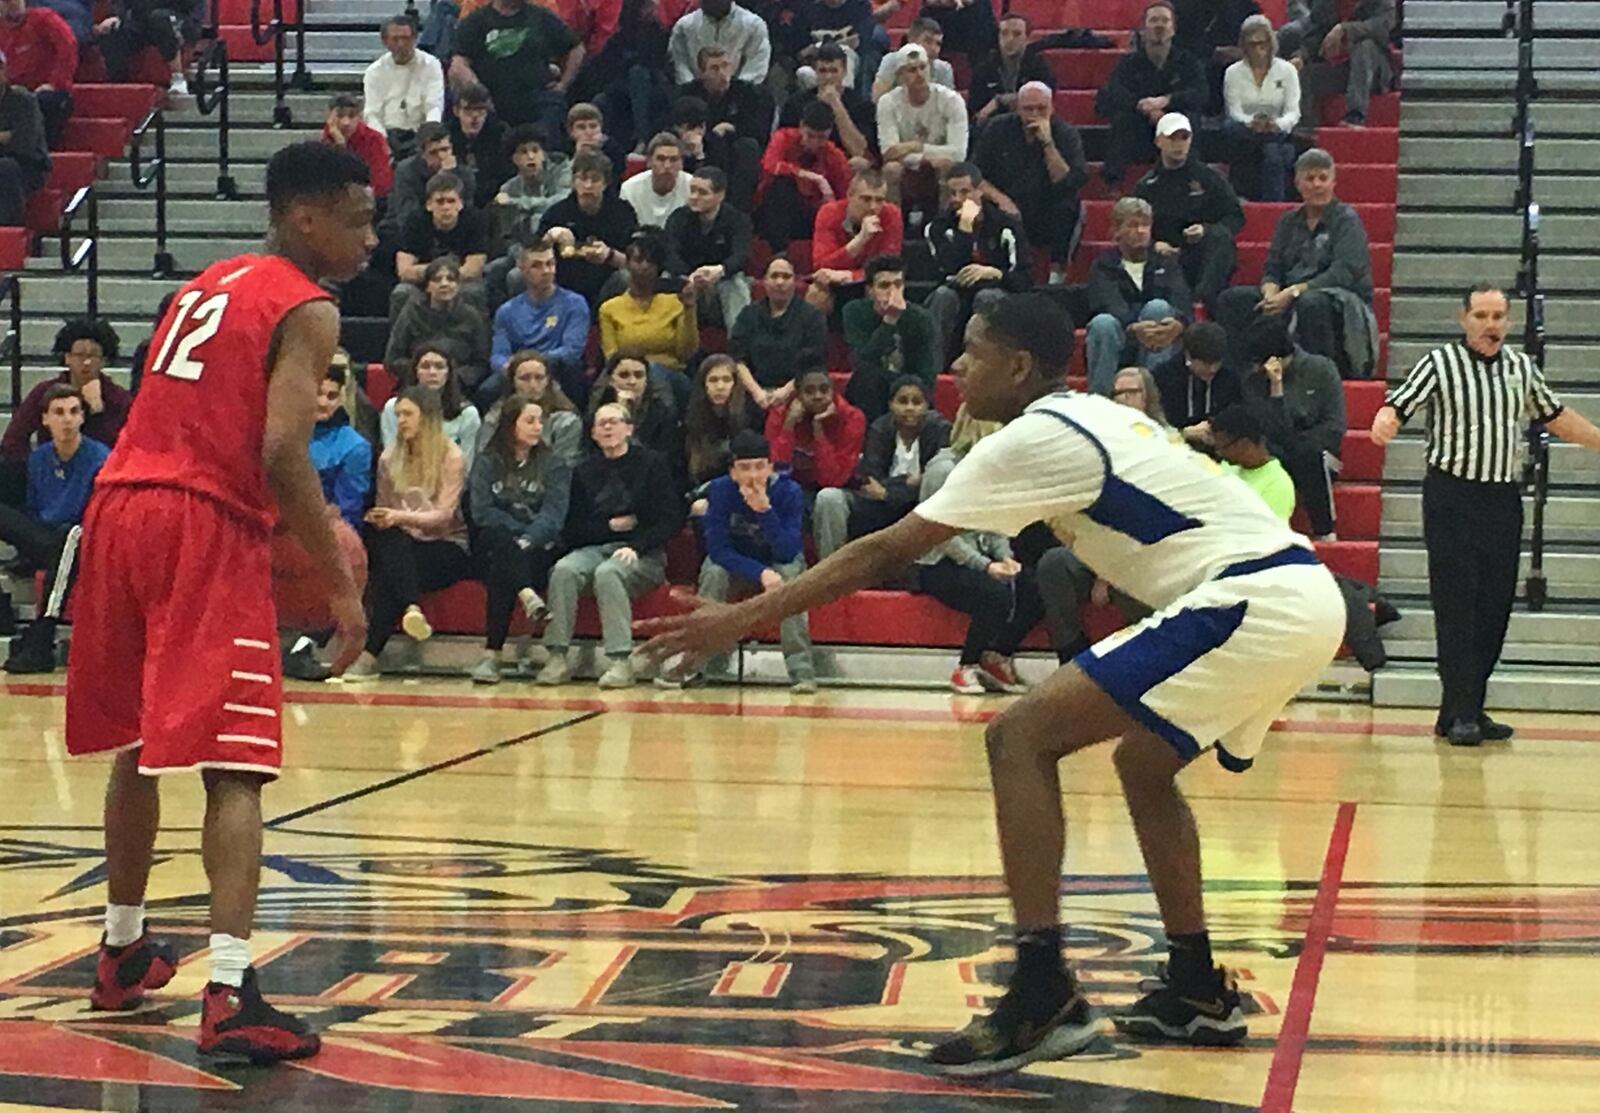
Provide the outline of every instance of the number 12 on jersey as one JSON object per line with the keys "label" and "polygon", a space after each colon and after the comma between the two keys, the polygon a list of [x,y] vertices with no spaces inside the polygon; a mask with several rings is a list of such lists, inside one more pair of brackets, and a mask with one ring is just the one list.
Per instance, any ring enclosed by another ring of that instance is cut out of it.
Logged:
{"label": "number 12 on jersey", "polygon": [[174,378],[194,381],[200,378],[204,370],[204,362],[193,358],[194,350],[217,335],[230,297],[227,293],[216,294],[202,301],[203,290],[190,290],[178,300],[173,322],[149,370],[153,374],[164,374]]}

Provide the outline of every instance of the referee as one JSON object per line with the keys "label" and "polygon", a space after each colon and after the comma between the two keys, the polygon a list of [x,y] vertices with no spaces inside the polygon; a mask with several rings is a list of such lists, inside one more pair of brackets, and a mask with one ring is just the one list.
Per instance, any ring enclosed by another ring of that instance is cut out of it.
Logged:
{"label": "referee", "polygon": [[1371,426],[1372,441],[1383,447],[1395,437],[1402,424],[1422,408],[1427,416],[1427,472],[1423,487],[1423,516],[1442,696],[1436,732],[1455,746],[1477,746],[1484,740],[1507,740],[1514,731],[1484,714],[1487,683],[1501,651],[1516,591],[1523,519],[1519,483],[1528,423],[1540,420],[1557,437],[1600,452],[1600,429],[1558,401],[1530,356],[1505,349],[1509,307],[1507,296],[1495,286],[1477,285],[1464,293],[1460,318],[1465,341],[1448,344],[1425,354],[1399,387],[1391,391]]}

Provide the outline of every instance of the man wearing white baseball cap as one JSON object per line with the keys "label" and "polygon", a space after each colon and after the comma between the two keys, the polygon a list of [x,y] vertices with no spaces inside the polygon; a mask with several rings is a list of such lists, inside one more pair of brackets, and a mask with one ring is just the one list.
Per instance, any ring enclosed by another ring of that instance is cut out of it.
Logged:
{"label": "man wearing white baseball cap", "polygon": [[1193,131],[1189,118],[1181,113],[1166,113],[1157,122],[1155,141],[1159,156],[1156,166],[1135,184],[1133,194],[1149,202],[1154,212],[1153,249],[1159,255],[1178,256],[1192,293],[1214,313],[1217,295],[1225,288],[1238,262],[1235,239],[1244,226],[1245,216],[1239,199],[1225,177],[1192,153]]}
{"label": "man wearing white baseball cap", "polygon": [[897,87],[882,97],[877,104],[878,135],[889,199],[899,203],[908,177],[914,179],[913,189],[917,197],[937,203],[937,176],[954,163],[966,157],[969,126],[965,101],[954,90],[931,84],[928,53],[916,44],[907,44],[896,53]]}

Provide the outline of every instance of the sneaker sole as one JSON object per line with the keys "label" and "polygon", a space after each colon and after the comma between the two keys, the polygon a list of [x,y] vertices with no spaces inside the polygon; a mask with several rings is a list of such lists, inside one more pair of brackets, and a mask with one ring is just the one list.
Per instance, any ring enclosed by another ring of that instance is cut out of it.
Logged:
{"label": "sneaker sole", "polygon": [[1113,1024],[1120,1033],[1131,1036],[1182,1043],[1198,1046],[1232,1046],[1244,1040],[1249,1031],[1241,1010],[1236,1008],[1227,1018],[1220,1020],[1199,1015],[1184,1026],[1171,1025],[1152,1017],[1113,1016]]}
{"label": "sneaker sole", "polygon": [[1092,1044],[1101,1034],[1098,1024],[1093,1017],[1082,1025],[1063,1025],[1056,1027],[1030,1050],[1003,1060],[983,1060],[966,1064],[932,1064],[936,1071],[946,1076],[958,1078],[981,1078],[1015,1071],[1034,1062],[1064,1058],[1082,1051]]}
{"label": "sneaker sole", "polygon": [[287,1051],[265,1050],[254,1048],[246,1042],[224,1040],[211,1048],[199,1047],[199,1054],[208,1061],[220,1065],[242,1065],[265,1066],[280,1062],[306,1059],[316,1055],[321,1049],[320,1041],[304,1047]]}
{"label": "sneaker sole", "polygon": [[419,642],[428,640],[433,634],[432,628],[425,617],[419,612],[409,612],[403,617],[401,625],[405,633],[415,641]]}

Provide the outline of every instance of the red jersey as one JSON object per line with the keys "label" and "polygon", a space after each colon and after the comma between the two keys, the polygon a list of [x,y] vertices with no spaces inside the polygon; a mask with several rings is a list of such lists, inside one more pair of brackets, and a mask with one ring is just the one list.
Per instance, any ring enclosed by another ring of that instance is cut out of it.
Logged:
{"label": "red jersey", "polygon": [[236,516],[269,532],[276,522],[277,506],[268,484],[262,459],[270,354],[279,323],[294,307],[330,296],[295,265],[280,256],[246,255],[215,263],[181,289],[152,338],[141,388],[123,432],[97,480],[98,487],[160,487],[190,492],[216,502]]}

